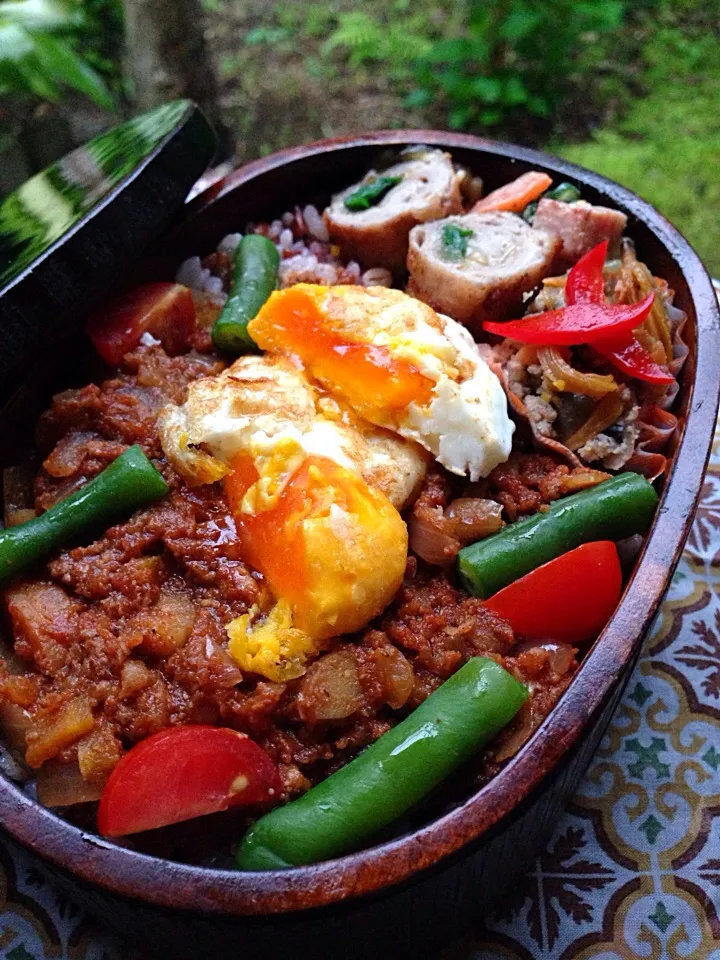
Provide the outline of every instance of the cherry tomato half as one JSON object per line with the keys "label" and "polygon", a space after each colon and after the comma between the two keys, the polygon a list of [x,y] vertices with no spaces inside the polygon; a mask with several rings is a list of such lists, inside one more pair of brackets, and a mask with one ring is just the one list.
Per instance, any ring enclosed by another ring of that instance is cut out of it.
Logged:
{"label": "cherry tomato half", "polygon": [[267,802],[280,793],[282,786],[277,767],[265,751],[246,735],[227,728],[190,725],[164,730],[140,742],[123,757],[114,769],[102,793],[98,814],[98,831],[105,836],[121,836],[153,829],[238,806]]}
{"label": "cherry tomato half", "polygon": [[168,354],[175,355],[186,351],[195,326],[195,308],[191,290],[183,285],[171,283],[156,283],[139,287],[130,291],[102,310],[93,314],[88,321],[88,333],[98,353],[111,366],[117,366],[125,354],[136,347],[144,333],[149,333],[160,341]]}
{"label": "cherry tomato half", "polygon": [[599,541],[585,544],[539,567],[498,592],[486,601],[486,606],[509,621],[517,635],[530,639],[550,639],[571,644],[586,641],[598,635],[609,620],[618,603],[622,588],[622,574],[616,546],[612,541]]}

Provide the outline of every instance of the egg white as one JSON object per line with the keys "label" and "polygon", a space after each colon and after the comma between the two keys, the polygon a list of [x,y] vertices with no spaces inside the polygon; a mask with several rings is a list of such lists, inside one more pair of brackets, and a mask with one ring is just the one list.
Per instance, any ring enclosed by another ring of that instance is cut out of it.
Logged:
{"label": "egg white", "polygon": [[[220,374],[190,383],[186,404],[164,407],[157,421],[163,452],[182,476],[191,483],[212,482],[229,470],[236,456],[247,452],[259,468],[273,461],[269,469],[282,471],[271,488],[276,492],[307,456],[325,457],[363,477],[365,481],[385,493],[396,508],[402,509],[415,493],[426,472],[429,458],[421,447],[386,430],[359,420],[352,412],[314,388],[302,371],[282,357],[244,356]],[[216,475],[206,469],[208,458],[217,465]]]}
{"label": "egg white", "polygon": [[[368,289],[356,286],[321,287],[313,285],[301,285],[318,303],[329,329],[351,341],[358,341],[386,348],[394,358],[407,361],[434,384],[429,403],[413,402],[393,417],[381,410],[374,421],[423,446],[450,472],[476,480],[487,475],[494,467],[508,459],[511,449],[514,424],[508,415],[507,402],[500,382],[484,361],[468,330],[452,318],[435,312],[431,307],[398,290],[378,287]],[[323,383],[331,391],[339,389],[327,378]]]}

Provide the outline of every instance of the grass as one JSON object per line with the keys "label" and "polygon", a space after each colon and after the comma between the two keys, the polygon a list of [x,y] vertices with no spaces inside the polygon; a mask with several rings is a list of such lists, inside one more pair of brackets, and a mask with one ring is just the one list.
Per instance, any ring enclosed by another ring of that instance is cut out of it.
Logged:
{"label": "grass", "polygon": [[622,118],[595,131],[587,142],[575,144],[553,143],[552,151],[614,179],[647,199],[682,231],[693,245],[713,275],[720,276],[720,62],[720,48],[711,33],[692,40],[675,28],[658,31],[645,49],[647,94],[630,102]]}
{"label": "grass", "polygon": [[[373,65],[355,62],[340,49],[331,50],[326,41],[342,17],[359,9],[354,0],[269,0],[261,5],[244,0],[203,0],[207,15],[207,36],[219,69],[223,107],[227,124],[238,137],[237,157],[241,161],[299,142],[373,128],[428,125],[428,109],[409,110],[402,105],[407,88],[397,82],[397,69],[381,70]],[[414,36],[424,32],[431,38],[459,28],[462,6],[450,0],[363,0],[363,12],[407,27]],[[441,123],[441,117],[431,117],[432,122]]]}

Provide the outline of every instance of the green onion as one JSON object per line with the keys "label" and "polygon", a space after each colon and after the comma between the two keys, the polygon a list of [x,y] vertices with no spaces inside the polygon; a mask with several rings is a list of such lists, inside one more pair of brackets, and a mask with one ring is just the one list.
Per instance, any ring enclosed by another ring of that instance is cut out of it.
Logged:
{"label": "green onion", "polygon": [[374,206],[395,186],[402,181],[402,176],[380,176],[359,187],[356,191],[346,197],[344,203],[346,209],[354,212],[366,210]]}
{"label": "green onion", "polygon": [[556,187],[548,191],[544,195],[545,197],[559,201],[569,203],[579,200],[581,196],[579,189],[573,185],[567,182],[562,182]]}
{"label": "green onion", "polygon": [[456,223],[448,223],[443,226],[442,231],[442,255],[445,260],[457,262],[465,258],[467,254],[469,240],[473,234],[472,229],[464,228]]}

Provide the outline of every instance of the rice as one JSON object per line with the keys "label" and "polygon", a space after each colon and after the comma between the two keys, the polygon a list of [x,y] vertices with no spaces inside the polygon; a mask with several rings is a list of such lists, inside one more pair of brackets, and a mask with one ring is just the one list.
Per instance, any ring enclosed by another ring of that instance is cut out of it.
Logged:
{"label": "rice", "polygon": [[243,236],[241,233],[234,233],[226,236],[222,239],[217,249],[219,253],[223,253],[229,256],[233,255]]}
{"label": "rice", "polygon": [[327,228],[323,219],[316,207],[312,205],[307,205],[302,212],[303,219],[309,233],[316,239],[325,243],[329,243],[329,234]]}
{"label": "rice", "polygon": [[383,286],[388,287],[392,286],[392,275],[391,271],[383,267],[375,267],[367,270],[362,274],[361,281],[362,285],[367,287],[376,286]]}
{"label": "rice", "polygon": [[[392,286],[392,272],[385,267],[372,267],[364,271],[356,261],[344,262],[338,254],[338,248],[329,242],[329,235],[320,211],[312,204],[284,212],[281,217],[268,222],[246,224],[244,233],[260,233],[273,241],[280,255],[279,286],[284,289],[297,283],[313,283],[325,285],[350,284],[368,286]],[[218,259],[226,264],[228,258],[232,258],[243,236],[239,231],[223,236],[217,247],[215,256],[202,260],[196,256],[188,258],[180,266],[176,274],[176,281],[217,302],[225,302],[227,291],[226,282],[230,272],[218,267]],[[213,270],[224,273],[225,282]]]}
{"label": "rice", "polygon": [[224,293],[223,281],[204,266],[198,256],[193,256],[184,261],[180,266],[176,274],[176,282],[198,292],[208,294],[213,298],[222,297]]}

